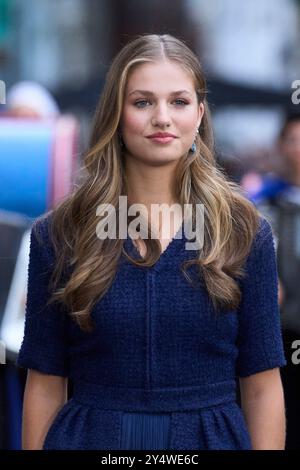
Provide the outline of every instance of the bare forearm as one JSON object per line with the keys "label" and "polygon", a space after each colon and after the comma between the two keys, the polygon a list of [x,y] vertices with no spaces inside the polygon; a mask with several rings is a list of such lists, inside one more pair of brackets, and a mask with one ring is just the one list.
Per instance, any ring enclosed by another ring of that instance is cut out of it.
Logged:
{"label": "bare forearm", "polygon": [[63,403],[50,402],[42,397],[33,397],[24,401],[23,413],[22,436],[22,448],[25,450],[37,450],[42,449],[44,440],[47,432],[59,410],[63,405]]}
{"label": "bare forearm", "polygon": [[274,392],[264,392],[246,400],[242,404],[243,409],[252,444],[253,450],[283,450],[285,447],[285,435],[286,431],[285,412],[284,399],[282,390],[279,388]]}
{"label": "bare forearm", "polygon": [[27,381],[25,391],[23,405],[22,438],[22,448],[25,450],[38,450],[42,449],[45,437],[58,412],[67,400],[67,388],[66,383],[61,378],[52,376],[46,376],[36,373],[31,373]]}

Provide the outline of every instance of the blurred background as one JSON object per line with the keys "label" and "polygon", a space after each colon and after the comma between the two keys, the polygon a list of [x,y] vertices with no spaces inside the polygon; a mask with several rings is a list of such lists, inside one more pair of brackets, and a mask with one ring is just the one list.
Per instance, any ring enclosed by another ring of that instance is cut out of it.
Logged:
{"label": "blurred background", "polygon": [[23,333],[30,227],[35,218],[53,206],[70,191],[76,181],[83,153],[87,148],[91,121],[110,62],[118,50],[136,34],[147,33],[172,34],[185,41],[198,55],[207,78],[208,96],[215,132],[217,162],[231,179],[241,184],[246,194],[270,220],[274,229],[279,269],[279,297],[288,365],[282,373],[287,402],[288,424],[287,448],[300,449],[300,438],[297,428],[300,418],[300,367],[292,359],[293,341],[300,340],[300,302],[298,285],[300,278],[300,119],[300,68],[300,0],[252,0],[248,3],[237,0],[151,0],[144,2],[137,0],[0,0],[0,79],[6,84],[6,103],[0,106],[0,363],[0,449],[17,449],[21,448],[21,404],[25,377],[24,372],[16,369],[14,363]]}

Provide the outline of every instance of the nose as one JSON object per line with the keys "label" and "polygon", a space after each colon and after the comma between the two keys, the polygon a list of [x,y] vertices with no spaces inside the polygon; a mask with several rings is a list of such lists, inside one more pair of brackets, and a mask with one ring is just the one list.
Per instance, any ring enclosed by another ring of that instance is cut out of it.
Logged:
{"label": "nose", "polygon": [[171,124],[170,112],[169,111],[166,103],[160,103],[157,104],[153,110],[152,121],[152,125],[161,127],[168,126]]}

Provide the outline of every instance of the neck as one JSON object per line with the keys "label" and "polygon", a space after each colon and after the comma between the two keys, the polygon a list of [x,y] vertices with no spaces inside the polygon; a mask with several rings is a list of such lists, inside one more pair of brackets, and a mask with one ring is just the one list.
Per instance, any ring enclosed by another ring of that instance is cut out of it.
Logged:
{"label": "neck", "polygon": [[169,165],[157,166],[144,165],[143,163],[130,159],[126,159],[125,168],[128,202],[129,204],[136,203],[142,204],[149,208],[151,207],[151,204],[166,204],[171,205],[179,202],[177,199],[175,194],[174,181],[176,166],[177,162],[173,162]]}

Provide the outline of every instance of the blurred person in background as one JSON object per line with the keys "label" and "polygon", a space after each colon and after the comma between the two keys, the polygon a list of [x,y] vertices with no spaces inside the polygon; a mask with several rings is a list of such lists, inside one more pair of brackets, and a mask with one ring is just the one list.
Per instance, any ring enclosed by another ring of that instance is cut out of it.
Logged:
{"label": "blurred person in background", "polygon": [[295,350],[294,341],[300,340],[300,288],[299,284],[300,276],[300,112],[292,112],[287,115],[278,139],[278,149],[281,156],[282,168],[281,176],[273,179],[273,185],[269,185],[267,190],[256,195],[257,207],[269,220],[273,228],[277,247],[277,253],[279,281],[279,301],[281,305],[281,310],[285,353],[287,360],[287,366],[281,370],[285,392],[287,412],[287,430],[286,449],[300,449],[300,435],[299,431],[300,419],[300,365],[294,364],[292,360],[292,355]]}
{"label": "blurred person in background", "polygon": [[250,199],[252,199],[254,195],[258,194],[261,190],[263,186],[263,177],[257,171],[253,170],[249,170],[242,176],[240,180],[240,184],[245,191],[246,191],[247,195]]}
{"label": "blurred person in background", "polygon": [[13,85],[9,90],[7,94],[7,112],[8,116],[19,118],[54,119],[60,116],[59,108],[55,100],[49,91],[45,87],[38,83],[31,81],[22,81]]}

